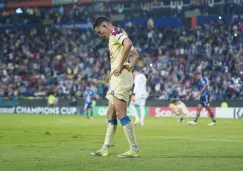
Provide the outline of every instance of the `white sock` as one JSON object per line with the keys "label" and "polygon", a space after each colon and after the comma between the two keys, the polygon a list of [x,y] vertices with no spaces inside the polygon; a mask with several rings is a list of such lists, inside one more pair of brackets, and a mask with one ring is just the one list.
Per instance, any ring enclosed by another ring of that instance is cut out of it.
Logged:
{"label": "white sock", "polygon": [[123,126],[124,132],[128,141],[130,146],[130,150],[134,151],[138,151],[138,149],[135,135],[135,131],[132,123],[130,121],[129,123]]}
{"label": "white sock", "polygon": [[110,147],[112,141],[114,137],[116,131],[117,125],[115,125],[108,123],[106,134],[104,144],[102,148],[104,150],[108,150]]}

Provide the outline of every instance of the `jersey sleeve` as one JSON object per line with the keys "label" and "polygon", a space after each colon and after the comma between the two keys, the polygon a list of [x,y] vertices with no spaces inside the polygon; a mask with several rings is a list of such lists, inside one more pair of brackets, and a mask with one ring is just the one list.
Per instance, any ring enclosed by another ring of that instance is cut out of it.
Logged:
{"label": "jersey sleeve", "polygon": [[112,36],[114,36],[115,40],[120,44],[122,44],[123,40],[127,38],[128,38],[127,34],[123,29],[119,28],[114,28],[112,32]]}
{"label": "jersey sleeve", "polygon": [[201,81],[201,85],[202,85],[206,84],[206,80],[203,78],[201,78],[200,83]]}

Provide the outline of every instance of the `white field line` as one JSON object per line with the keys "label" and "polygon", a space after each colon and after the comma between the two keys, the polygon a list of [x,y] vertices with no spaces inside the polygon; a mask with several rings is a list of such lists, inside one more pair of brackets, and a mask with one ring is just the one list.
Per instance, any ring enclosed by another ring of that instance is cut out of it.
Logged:
{"label": "white field line", "polygon": [[[169,136],[149,136],[143,135],[145,136],[136,136],[139,137],[149,137],[154,138],[169,139],[175,139],[190,140],[206,141],[210,141],[225,142],[230,142],[243,143],[243,140],[229,139],[223,139],[219,138],[219,139],[214,138],[216,139],[210,138],[206,138],[190,137],[185,137]],[[81,135],[90,135],[103,136],[101,135],[105,136],[105,134],[96,134],[84,133]]]}
{"label": "white field line", "polygon": [[243,143],[243,140],[239,140],[225,139],[219,139],[205,138],[197,138],[183,137],[166,136],[159,136],[159,138],[166,139],[178,139],[191,140],[195,140],[206,141],[210,141],[225,142],[232,142]]}

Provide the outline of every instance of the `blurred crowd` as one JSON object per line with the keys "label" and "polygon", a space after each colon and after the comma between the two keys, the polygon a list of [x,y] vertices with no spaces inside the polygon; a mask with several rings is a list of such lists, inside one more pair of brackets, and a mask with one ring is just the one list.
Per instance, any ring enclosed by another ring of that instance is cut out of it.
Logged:
{"label": "blurred crowd", "polygon": [[[226,24],[224,20],[212,21],[194,29],[188,28],[177,29],[177,28],[166,27],[154,28],[153,20],[150,18],[147,25],[137,25],[130,22],[125,25],[116,24],[120,27],[124,28],[133,42],[140,55],[136,68],[145,74],[148,80],[147,88],[151,99],[169,99],[177,97],[187,100],[192,99],[197,91],[195,87],[196,83],[193,76],[196,71],[199,71],[209,78],[211,87],[212,99],[243,99],[243,19],[237,18]],[[109,69],[110,71],[108,44],[107,40],[102,40],[93,30],[83,31],[76,29],[59,29],[48,26],[44,26],[37,29],[27,30],[6,30],[0,34],[1,41],[0,44],[0,96],[11,97],[29,97],[42,98],[47,96],[52,92],[56,92],[58,97],[69,98],[73,96],[82,97],[87,84],[91,84],[91,89],[95,92],[97,100],[104,98],[108,89]],[[111,6],[97,6],[98,12],[88,4],[82,6],[74,3],[74,5],[58,6],[51,8],[28,8],[15,10],[1,10],[0,21],[1,25],[14,24],[19,24],[38,23],[44,19],[51,19],[55,22],[85,22],[92,21],[99,14],[107,15],[111,13],[125,13],[125,12]],[[153,16],[157,13],[147,11],[146,8],[139,8],[129,17],[146,16]]]}
{"label": "blurred crowd", "polygon": [[[132,23],[127,23],[124,28],[133,42],[135,47],[139,51],[140,57],[136,68],[147,76],[148,80],[148,91],[151,99],[168,99],[178,97],[185,99],[192,99],[196,90],[193,75],[196,71],[200,71],[209,78],[211,85],[212,99],[243,99],[243,21],[236,19],[227,25],[223,20],[208,23],[200,27],[194,29],[154,28],[152,19],[150,19],[147,26],[135,25]],[[97,99],[104,98],[109,87],[107,81],[109,78],[109,52],[107,46],[107,40],[103,40],[92,30],[82,32],[77,29],[57,29],[48,27],[37,29],[32,29],[31,31],[7,30],[0,34],[1,41],[0,62],[1,73],[0,74],[0,96],[16,97],[31,96],[40,97],[47,96],[49,92],[57,92],[58,96],[69,98],[73,95],[81,98],[87,84],[90,83]]]}
{"label": "blurred crowd", "polygon": [[[195,72],[199,71],[209,78],[211,87],[212,99],[243,99],[243,37],[242,33],[243,29],[243,20],[239,19],[235,19],[230,24],[220,20],[214,22],[210,22],[200,27],[193,29],[186,29],[182,30],[170,28],[163,28],[155,29],[151,26],[144,30],[138,26],[134,26],[130,23],[127,24],[126,29],[130,34],[131,39],[135,42],[135,46],[140,52],[142,60],[138,62],[138,66],[146,75],[149,81],[148,88],[151,97],[158,99],[168,99],[178,97],[185,99],[190,99],[194,97],[194,93],[198,90],[195,88],[196,82],[193,77]],[[137,33],[146,33],[138,36]]]}
{"label": "blurred crowd", "polygon": [[[103,15],[109,17],[115,14],[123,14],[126,19],[134,18],[139,17],[162,17],[184,16],[184,10],[192,10],[199,9],[202,14],[243,14],[243,3],[235,4],[234,3],[228,4],[226,3],[224,4],[209,6],[207,0],[194,0],[190,1],[190,5],[185,5],[183,9],[182,6],[178,6],[179,3],[174,3],[178,5],[172,8],[170,1],[164,1],[164,7],[161,7],[161,0],[152,0],[152,4],[140,1],[132,2],[128,2],[122,5],[118,5],[115,3],[108,3],[104,2],[96,3],[88,3],[61,5],[50,6],[31,8],[20,8],[0,9],[0,25],[9,25],[32,24],[38,24],[44,21],[50,21],[54,23],[73,22],[89,22],[94,20],[97,15]],[[11,0],[8,2],[20,2],[24,0]]]}

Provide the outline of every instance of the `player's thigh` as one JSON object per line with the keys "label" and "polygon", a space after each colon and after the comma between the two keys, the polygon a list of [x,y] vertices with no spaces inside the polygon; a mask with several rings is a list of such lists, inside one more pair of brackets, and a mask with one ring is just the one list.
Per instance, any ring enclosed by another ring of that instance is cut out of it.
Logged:
{"label": "player's thigh", "polygon": [[146,100],[147,99],[143,98],[141,100],[140,98],[139,106],[141,107],[145,107]]}
{"label": "player's thigh", "polygon": [[121,119],[127,115],[127,102],[118,98],[114,96],[113,95],[113,100],[115,108],[116,114],[116,116],[120,119]]}
{"label": "player's thigh", "polygon": [[113,103],[109,102],[107,112],[107,116],[108,120],[115,120],[116,118],[116,114],[115,107]]}

